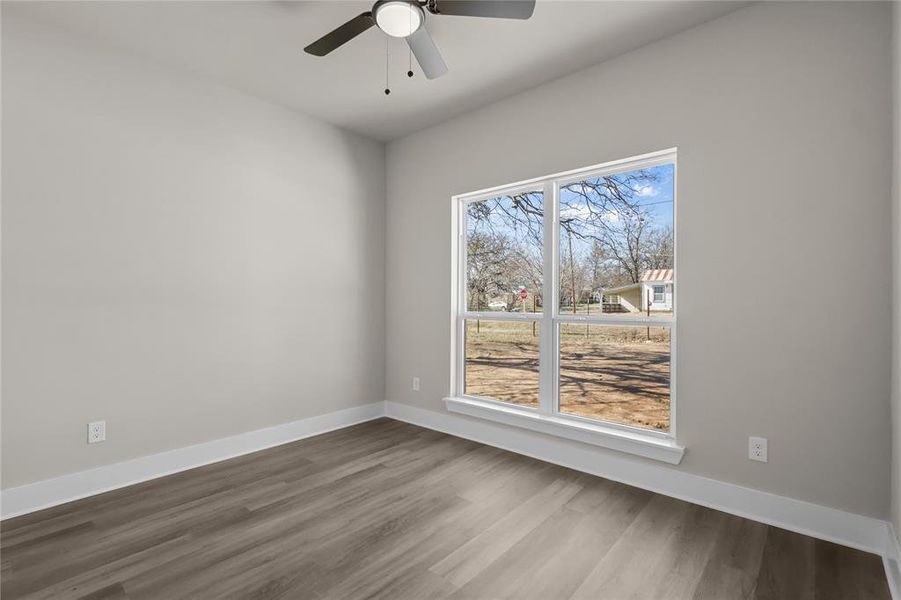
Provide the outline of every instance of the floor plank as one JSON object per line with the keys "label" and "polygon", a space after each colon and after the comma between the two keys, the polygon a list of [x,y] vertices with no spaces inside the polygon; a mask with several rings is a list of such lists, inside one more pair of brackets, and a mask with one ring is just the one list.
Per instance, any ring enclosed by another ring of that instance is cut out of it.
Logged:
{"label": "floor plank", "polygon": [[890,597],[879,557],[450,436],[385,418],[0,522],[1,595],[5,599],[273,599],[351,600],[359,598],[568,600],[578,598],[653,598],[706,600],[787,598],[885,600]]}
{"label": "floor plank", "polygon": [[717,541],[693,595],[693,600],[719,600],[725,598],[744,600],[752,598],[756,590],[759,569],[768,527],[766,525],[731,515],[726,515],[724,524],[719,531]]}

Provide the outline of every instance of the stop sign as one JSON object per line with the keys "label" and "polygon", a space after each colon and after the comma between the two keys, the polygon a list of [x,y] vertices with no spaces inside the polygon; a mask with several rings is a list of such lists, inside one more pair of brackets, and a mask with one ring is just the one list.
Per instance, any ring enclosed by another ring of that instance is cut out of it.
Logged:
{"label": "stop sign", "polygon": [[528,297],[528,293],[527,293],[526,289],[521,289],[519,294],[521,299],[524,300]]}

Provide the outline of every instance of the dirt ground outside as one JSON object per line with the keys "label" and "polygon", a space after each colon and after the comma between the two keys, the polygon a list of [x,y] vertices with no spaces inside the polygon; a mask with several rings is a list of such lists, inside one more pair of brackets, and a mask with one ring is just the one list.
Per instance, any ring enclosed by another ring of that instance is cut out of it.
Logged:
{"label": "dirt ground outside", "polygon": [[[565,324],[561,326],[560,359],[560,412],[665,431],[669,429],[670,330],[660,327],[650,328],[650,341],[647,328],[575,324]],[[467,323],[465,379],[465,393],[530,406],[538,406],[539,368],[538,326],[527,322],[471,321]]]}

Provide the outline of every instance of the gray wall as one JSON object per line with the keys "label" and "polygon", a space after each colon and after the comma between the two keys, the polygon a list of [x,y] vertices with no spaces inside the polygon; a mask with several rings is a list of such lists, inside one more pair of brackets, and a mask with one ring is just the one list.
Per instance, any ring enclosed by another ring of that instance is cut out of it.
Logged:
{"label": "gray wall", "polygon": [[[2,260],[3,278],[2,484],[4,488],[384,399],[384,256],[385,170],[383,146],[287,110],[10,15],[4,5],[2,36],[3,70]],[[87,446],[85,424],[106,418],[108,442]]]}
{"label": "gray wall", "polygon": [[[687,454],[678,469],[884,519],[889,513],[890,417],[890,177],[891,167],[890,6],[886,3],[767,3],[754,6],[388,145],[387,289],[387,399],[441,412],[450,383],[450,195],[675,146],[679,146],[679,230],[678,423]],[[748,435],[769,437],[769,464],[754,463],[746,458]],[[743,292],[723,299],[722,282],[740,282]],[[422,377],[422,392],[411,392],[412,376]]]}

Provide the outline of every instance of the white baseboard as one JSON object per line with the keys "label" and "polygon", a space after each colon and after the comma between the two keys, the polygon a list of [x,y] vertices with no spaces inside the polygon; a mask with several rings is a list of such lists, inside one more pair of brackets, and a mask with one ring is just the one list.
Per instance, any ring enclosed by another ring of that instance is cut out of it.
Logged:
{"label": "white baseboard", "polygon": [[4,519],[20,515],[171,474],[305,438],[385,416],[385,402],[375,403],[346,409],[187,447],[125,461],[0,491],[0,513]]}
{"label": "white baseboard", "polygon": [[659,493],[821,539],[879,554],[883,559],[894,599],[901,600],[901,551],[892,525],[884,521],[691,474],[624,454],[601,451],[589,446],[471,418],[428,410],[393,402],[378,402],[127,461],[0,491],[0,514],[5,519],[156,478],[349,426],[384,416],[482,443]]}
{"label": "white baseboard", "polygon": [[901,600],[901,549],[895,528],[891,522],[886,523],[887,530],[886,539],[886,546],[883,556],[883,561],[886,574],[893,600]]}
{"label": "white baseboard", "polygon": [[889,525],[884,521],[692,474],[620,453],[599,451],[591,447],[531,432],[502,426],[486,421],[423,409],[388,401],[386,407],[388,417],[500,448],[651,491],[810,536],[885,556],[888,547]]}

